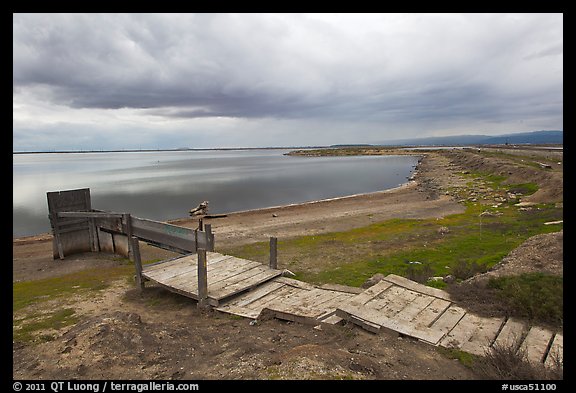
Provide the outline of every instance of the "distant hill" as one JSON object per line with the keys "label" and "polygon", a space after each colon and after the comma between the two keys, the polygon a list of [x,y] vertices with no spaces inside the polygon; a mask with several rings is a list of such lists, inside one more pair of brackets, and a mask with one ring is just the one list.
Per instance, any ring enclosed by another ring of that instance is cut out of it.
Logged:
{"label": "distant hill", "polygon": [[421,146],[430,146],[435,145],[444,146],[455,145],[453,146],[468,145],[491,144],[563,144],[563,131],[554,130],[548,131],[538,131],[508,134],[494,136],[480,135],[461,135],[441,137],[429,137],[423,138],[401,139],[388,141],[380,144],[385,146],[396,145]]}

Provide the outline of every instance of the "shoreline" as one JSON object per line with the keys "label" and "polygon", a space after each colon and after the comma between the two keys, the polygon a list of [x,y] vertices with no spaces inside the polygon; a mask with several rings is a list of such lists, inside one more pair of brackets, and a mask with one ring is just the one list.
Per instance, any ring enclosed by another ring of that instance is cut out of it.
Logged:
{"label": "shoreline", "polygon": [[[203,220],[208,223],[215,219],[220,220],[227,216],[238,216],[252,214],[265,213],[271,211],[283,210],[291,208],[300,208],[312,205],[357,199],[358,198],[385,193],[392,193],[409,188],[418,186],[418,182],[416,179],[420,165],[426,155],[424,154],[409,154],[420,157],[410,176],[406,182],[392,188],[377,191],[347,195],[336,197],[279,205],[220,213],[214,215],[219,217],[210,218],[208,217]],[[45,232],[31,235],[13,237],[13,244],[24,244],[41,241],[47,241],[52,240],[52,232]],[[162,221],[173,225],[196,223],[200,216],[195,217],[183,217]]]}
{"label": "shoreline", "polygon": [[[204,217],[205,222],[210,222],[232,216],[241,216],[243,215],[265,213],[293,208],[302,208],[313,205],[324,204],[341,201],[350,201],[359,199],[365,197],[377,196],[381,194],[392,194],[400,191],[409,189],[418,186],[417,180],[408,180],[407,182],[393,188],[370,192],[353,194],[337,197],[300,202],[266,207],[234,211],[223,213],[213,214],[218,217]],[[52,232],[44,232],[37,234],[17,237],[13,237],[13,243],[18,244],[25,244],[31,242],[52,240]],[[184,224],[192,222],[197,222],[201,216],[196,216],[192,217],[185,217],[162,221],[171,224]],[[416,170],[411,177],[412,179]]]}

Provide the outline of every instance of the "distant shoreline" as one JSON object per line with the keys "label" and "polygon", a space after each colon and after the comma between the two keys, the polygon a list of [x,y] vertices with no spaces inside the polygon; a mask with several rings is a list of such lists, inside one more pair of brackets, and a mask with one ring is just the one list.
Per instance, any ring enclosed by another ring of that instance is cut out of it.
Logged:
{"label": "distant shoreline", "polygon": [[51,154],[74,153],[104,153],[127,152],[169,152],[192,151],[222,151],[245,150],[270,150],[274,149],[278,150],[297,149],[317,149],[326,148],[323,146],[295,147],[237,147],[205,148],[185,148],[163,149],[124,149],[102,150],[71,150],[49,151],[16,151],[11,154]]}

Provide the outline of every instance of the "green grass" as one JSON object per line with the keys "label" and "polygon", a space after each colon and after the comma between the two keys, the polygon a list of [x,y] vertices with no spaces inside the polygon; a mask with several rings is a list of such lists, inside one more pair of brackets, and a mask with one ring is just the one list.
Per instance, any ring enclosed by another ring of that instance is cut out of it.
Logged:
{"label": "green grass", "polygon": [[31,304],[35,304],[66,296],[71,296],[75,294],[87,291],[99,291],[107,288],[113,281],[123,277],[130,277],[130,274],[134,272],[134,267],[129,265],[118,266],[120,267],[91,269],[73,273],[62,276],[31,281],[26,281],[13,283],[13,313]]}
{"label": "green grass", "polygon": [[[13,283],[13,337],[14,341],[26,343],[51,341],[55,337],[50,331],[76,324],[78,319],[73,308],[66,307],[61,304],[52,310],[43,307],[43,303],[53,300],[61,299],[65,300],[75,295],[98,292],[106,289],[116,280],[124,278],[131,278],[135,268],[130,265],[122,265],[117,267],[92,269],[77,272],[58,277],[48,278],[38,280]],[[19,312],[25,309],[30,311]],[[40,313],[36,310],[45,310]]]}
{"label": "green grass", "polygon": [[498,298],[508,306],[510,314],[520,317],[539,322],[549,323],[555,325],[562,325],[563,319],[563,277],[555,275],[540,273],[526,273],[515,276],[510,276],[495,278],[491,278],[488,283],[488,288],[494,289]]}
{"label": "green grass", "polygon": [[[564,210],[555,208],[553,204],[540,204],[529,210],[520,210],[511,202],[498,207],[487,204],[466,202],[465,212],[448,216],[442,219],[393,219],[352,230],[279,240],[279,264],[295,273],[297,279],[313,283],[335,283],[359,287],[366,279],[377,273],[401,275],[419,281],[429,276],[441,276],[452,274],[462,279],[474,273],[485,271],[497,263],[512,250],[531,236],[557,231],[559,227],[545,226],[543,222],[561,220]],[[505,193],[511,190],[527,195],[537,191],[539,187],[534,183],[504,184],[507,177],[485,173],[476,172],[465,175],[470,179],[468,189],[476,190],[479,183],[491,188],[493,193]],[[261,242],[224,250],[225,253],[266,263],[269,251],[268,242]],[[449,227],[449,233],[442,235],[438,233],[439,227]],[[479,216],[484,212],[498,213],[498,216]],[[428,283],[437,287],[445,287],[443,282]]]}
{"label": "green grass", "polygon": [[46,314],[40,314],[36,313],[26,316],[24,319],[15,321],[13,325],[13,340],[17,342],[29,343],[35,341],[45,342],[53,340],[55,336],[49,333],[37,334],[39,332],[53,330],[57,330],[67,326],[75,324],[78,320],[73,309],[69,308],[62,308]]}

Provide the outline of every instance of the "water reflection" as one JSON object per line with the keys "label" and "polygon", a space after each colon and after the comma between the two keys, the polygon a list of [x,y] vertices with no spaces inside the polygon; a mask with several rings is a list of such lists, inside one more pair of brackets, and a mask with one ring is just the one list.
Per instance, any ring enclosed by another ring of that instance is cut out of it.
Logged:
{"label": "water reflection", "polygon": [[129,212],[140,217],[161,220],[167,220],[186,217],[188,210],[205,200],[210,202],[209,212],[214,214],[329,198],[392,188],[405,182],[417,162],[417,158],[409,156],[357,157],[295,157],[282,155],[287,151],[273,150],[152,152],[39,154],[13,155],[13,236],[24,236],[50,231],[47,215],[46,192],[87,187],[91,189],[92,207],[100,209],[121,212]]}

